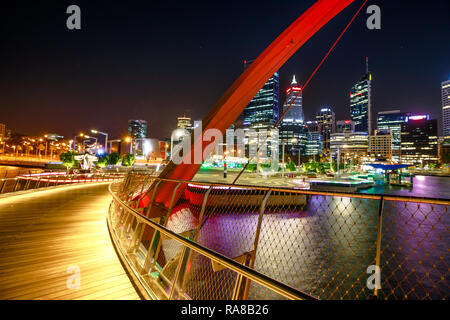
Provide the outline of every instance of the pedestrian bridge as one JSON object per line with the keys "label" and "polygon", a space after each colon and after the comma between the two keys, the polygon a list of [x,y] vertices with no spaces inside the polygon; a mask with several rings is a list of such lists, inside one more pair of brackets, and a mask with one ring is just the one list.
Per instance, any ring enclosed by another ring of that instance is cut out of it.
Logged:
{"label": "pedestrian bridge", "polygon": [[0,299],[141,299],[120,261],[111,242],[105,218],[111,199],[108,189],[108,182],[104,183],[73,185],[30,191],[23,194],[6,196],[0,199]]}

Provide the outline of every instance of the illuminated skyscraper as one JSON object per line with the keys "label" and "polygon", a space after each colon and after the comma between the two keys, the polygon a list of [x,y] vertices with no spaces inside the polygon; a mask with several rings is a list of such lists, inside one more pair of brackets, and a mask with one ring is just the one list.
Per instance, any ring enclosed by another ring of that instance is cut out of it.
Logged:
{"label": "illuminated skyscraper", "polygon": [[370,135],[372,132],[372,127],[371,104],[371,86],[372,76],[368,68],[368,60],[366,57],[366,74],[351,88],[350,95],[350,112],[351,118],[355,123],[355,131],[360,132],[368,132]]}
{"label": "illuminated skyscraper", "polygon": [[128,123],[128,132],[130,136],[134,139],[141,138],[146,138],[147,136],[147,121],[143,120],[129,120]]}
{"label": "illuminated skyscraper", "polygon": [[320,132],[322,136],[323,142],[323,147],[324,151],[330,151],[330,137],[332,133],[335,133],[336,129],[335,114],[330,107],[322,107],[316,115],[316,120],[320,126]]}
{"label": "illuminated skyscraper", "polygon": [[192,130],[192,121],[190,117],[186,116],[182,116],[177,118],[177,128],[180,128],[188,130]]}
{"label": "illuminated skyscraper", "polygon": [[438,154],[437,120],[430,120],[428,115],[416,115],[414,116],[409,116],[406,122],[401,124],[401,158],[403,163],[416,163],[425,164],[431,162],[435,162],[439,161]]}
{"label": "illuminated skyscraper", "polygon": [[443,135],[446,136],[450,136],[450,80],[446,81],[441,84],[442,96],[442,102],[443,122]]}
{"label": "illuminated skyscraper", "polygon": [[279,136],[282,144],[285,144],[286,150],[297,149],[301,149],[303,153],[305,151],[308,131],[304,123],[304,117],[302,103],[302,97],[301,86],[298,84],[294,74],[291,84],[286,90],[286,99],[280,116],[286,113],[279,126]]}
{"label": "illuminated skyscraper", "polygon": [[[244,115],[243,126],[247,128],[259,129],[271,130],[278,120],[279,114],[279,75],[277,71],[266,83],[255,96],[244,110],[243,115]],[[247,67],[251,62],[245,61],[243,66]]]}
{"label": "illuminated skyscraper", "polygon": [[400,160],[401,138],[401,125],[408,121],[408,117],[412,114],[408,113],[404,113],[399,110],[389,111],[379,112],[377,118],[377,130],[386,132],[390,131],[392,134],[392,159],[396,161]]}

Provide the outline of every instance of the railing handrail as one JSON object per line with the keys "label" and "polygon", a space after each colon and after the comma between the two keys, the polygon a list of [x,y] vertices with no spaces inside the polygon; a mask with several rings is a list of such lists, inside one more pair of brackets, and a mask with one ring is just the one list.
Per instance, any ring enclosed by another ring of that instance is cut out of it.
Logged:
{"label": "railing handrail", "polygon": [[310,295],[269,277],[235,261],[223,255],[196,243],[168,229],[153,221],[127,205],[125,202],[123,202],[111,188],[113,184],[109,184],[109,190],[114,200],[120,204],[125,210],[141,222],[148,225],[166,236],[175,240],[185,246],[202,255],[207,257],[212,260],[219,263],[241,275],[285,297],[289,299],[305,299],[314,300],[318,299]]}

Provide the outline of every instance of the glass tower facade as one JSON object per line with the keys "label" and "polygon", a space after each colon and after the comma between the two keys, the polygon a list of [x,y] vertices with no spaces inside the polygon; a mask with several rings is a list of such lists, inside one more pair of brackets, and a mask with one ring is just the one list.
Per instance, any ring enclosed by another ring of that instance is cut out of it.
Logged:
{"label": "glass tower facade", "polygon": [[[271,130],[278,120],[279,114],[279,74],[277,71],[266,83],[255,96],[244,110],[243,126],[247,128],[259,129]],[[247,67],[248,63],[244,66]]]}
{"label": "glass tower facade", "polygon": [[362,79],[357,82],[351,89],[350,94],[350,110],[351,120],[355,122],[355,132],[366,132],[370,133],[371,129],[371,108],[370,104],[371,94],[371,82],[372,76],[368,71]]}
{"label": "glass tower facade", "polygon": [[128,132],[130,136],[134,139],[141,138],[146,138],[147,136],[147,121],[143,120],[129,120],[128,123]]}
{"label": "glass tower facade", "polygon": [[401,124],[401,158],[403,163],[419,163],[423,164],[431,162],[436,162],[439,160],[438,153],[437,119],[430,120],[428,115],[416,115],[414,116],[409,116],[406,122]]}
{"label": "glass tower facade", "polygon": [[330,151],[330,137],[332,133],[335,133],[336,129],[335,113],[331,109],[330,107],[322,107],[316,115],[316,120],[320,126],[320,132],[322,136],[323,140],[323,147],[324,151]]}
{"label": "glass tower facade", "polygon": [[450,136],[450,80],[446,81],[441,84],[442,98],[442,102],[443,122],[443,135],[446,136]]}
{"label": "glass tower facade", "polygon": [[288,151],[298,150],[300,149],[302,154],[304,154],[306,149],[306,145],[308,138],[308,131],[304,123],[304,116],[302,102],[302,94],[301,87],[297,82],[294,74],[291,84],[286,90],[286,100],[283,106],[282,114],[285,114],[279,125],[279,135],[281,143],[285,145]]}
{"label": "glass tower facade", "polygon": [[392,159],[398,161],[400,156],[401,142],[401,125],[408,121],[408,117],[412,114],[408,113],[404,113],[399,110],[393,110],[391,111],[379,112],[377,118],[377,130],[381,132],[385,132],[392,131]]}

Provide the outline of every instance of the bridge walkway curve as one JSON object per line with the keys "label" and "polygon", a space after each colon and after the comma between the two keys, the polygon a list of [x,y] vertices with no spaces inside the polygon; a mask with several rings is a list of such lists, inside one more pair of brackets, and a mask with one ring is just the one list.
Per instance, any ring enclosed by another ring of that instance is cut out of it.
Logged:
{"label": "bridge walkway curve", "polygon": [[[107,188],[107,183],[99,184],[75,185],[0,198],[0,299],[105,299],[109,300],[124,299],[141,299],[118,258],[109,235],[106,220],[106,216],[111,198]],[[79,273],[79,282],[77,282],[77,269]]]}

